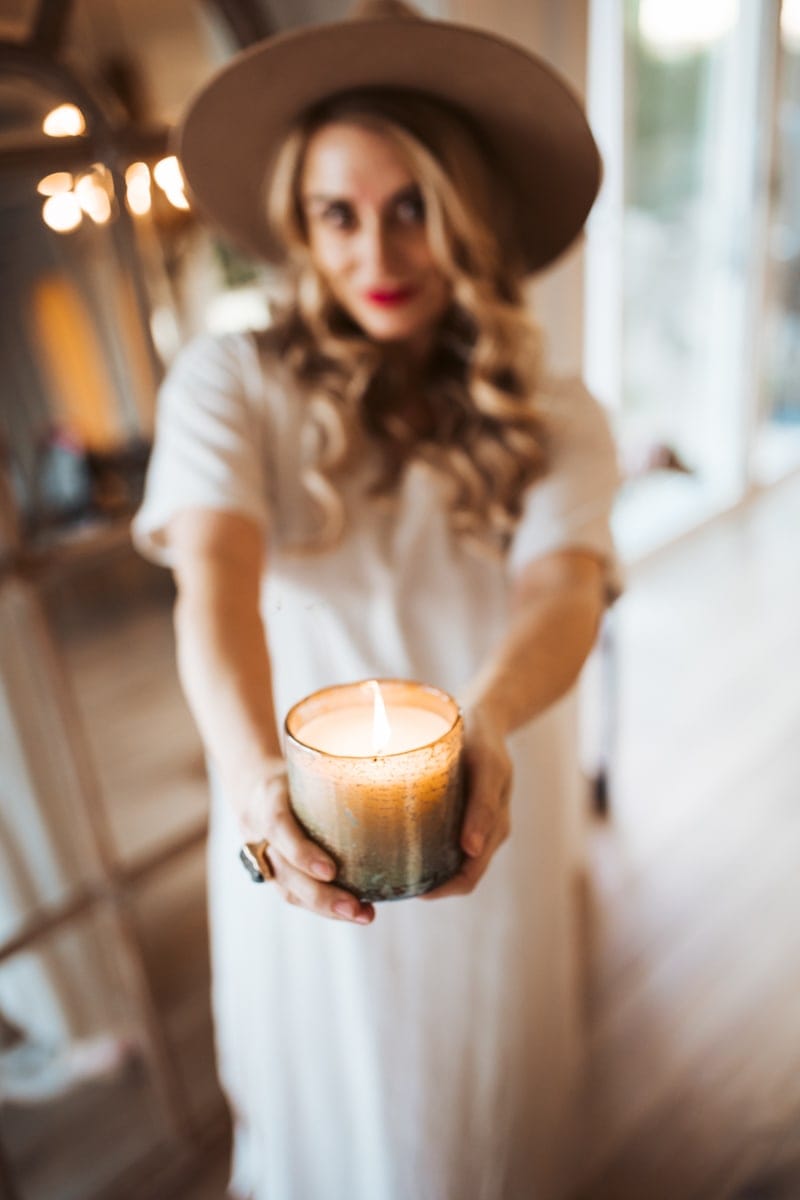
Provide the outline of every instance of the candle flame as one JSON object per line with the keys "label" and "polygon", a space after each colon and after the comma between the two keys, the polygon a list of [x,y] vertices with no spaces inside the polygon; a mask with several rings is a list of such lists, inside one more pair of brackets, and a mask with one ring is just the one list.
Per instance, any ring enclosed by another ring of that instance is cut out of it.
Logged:
{"label": "candle flame", "polygon": [[378,681],[372,680],[369,685],[373,698],[373,728],[372,732],[373,742],[373,754],[381,754],[388,746],[391,736],[391,730],[385,705]]}

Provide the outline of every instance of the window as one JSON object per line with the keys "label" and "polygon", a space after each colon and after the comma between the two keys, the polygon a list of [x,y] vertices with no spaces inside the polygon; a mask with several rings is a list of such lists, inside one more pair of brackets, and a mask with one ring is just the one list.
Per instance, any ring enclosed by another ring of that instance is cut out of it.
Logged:
{"label": "window", "polygon": [[[594,0],[591,48],[590,114],[600,137],[611,191],[590,227],[587,339],[590,380],[616,410],[616,427],[629,486],[623,491],[618,512],[618,533],[626,557],[636,558],[739,500],[748,488],[758,388],[770,190],[768,188],[777,10],[739,0]],[[773,309],[783,314],[773,322],[786,355],[786,287],[784,272],[772,272]],[[609,329],[608,297],[617,297],[619,337],[599,336]]]}

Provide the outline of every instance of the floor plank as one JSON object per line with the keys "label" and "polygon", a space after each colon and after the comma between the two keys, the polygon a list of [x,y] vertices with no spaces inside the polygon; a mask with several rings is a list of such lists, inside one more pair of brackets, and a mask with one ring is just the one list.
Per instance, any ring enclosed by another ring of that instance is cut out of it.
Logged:
{"label": "floor plank", "polygon": [[592,832],[590,1076],[577,1195],[582,1200],[712,1200],[751,1195],[773,1200],[800,1197],[800,920],[800,802],[800,480],[793,480],[636,571],[614,621],[620,673],[619,722],[612,818]]}

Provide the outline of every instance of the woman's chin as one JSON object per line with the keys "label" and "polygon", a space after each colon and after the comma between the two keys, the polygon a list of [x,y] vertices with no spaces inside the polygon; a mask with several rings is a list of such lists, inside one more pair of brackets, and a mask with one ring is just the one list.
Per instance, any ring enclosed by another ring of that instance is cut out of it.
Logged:
{"label": "woman's chin", "polygon": [[380,315],[360,314],[359,324],[366,335],[377,342],[386,343],[414,343],[425,339],[432,331],[435,322],[426,321],[397,319],[395,315],[383,317]]}

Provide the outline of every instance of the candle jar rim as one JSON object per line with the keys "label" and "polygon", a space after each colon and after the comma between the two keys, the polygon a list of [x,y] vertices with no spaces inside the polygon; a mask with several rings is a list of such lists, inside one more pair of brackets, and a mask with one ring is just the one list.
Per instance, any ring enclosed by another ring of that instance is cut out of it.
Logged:
{"label": "candle jar rim", "polygon": [[[427,749],[453,734],[463,722],[462,713],[457,701],[444,689],[415,680],[393,677],[384,678],[370,677],[366,679],[326,686],[316,690],[293,704],[287,712],[284,722],[284,730],[287,738],[296,745],[309,754],[344,761],[361,762],[374,758],[389,759],[407,756]],[[398,685],[410,688],[414,688],[442,699],[448,705],[452,705],[455,715],[449,727],[436,737],[425,743],[407,750],[365,755],[341,755],[322,750],[305,742],[290,729],[290,722],[295,713],[303,706],[327,693],[352,691],[374,682],[380,687],[384,685]]]}

